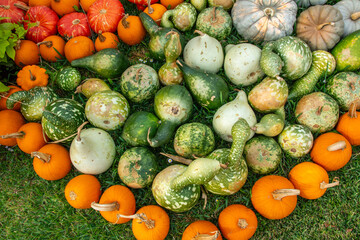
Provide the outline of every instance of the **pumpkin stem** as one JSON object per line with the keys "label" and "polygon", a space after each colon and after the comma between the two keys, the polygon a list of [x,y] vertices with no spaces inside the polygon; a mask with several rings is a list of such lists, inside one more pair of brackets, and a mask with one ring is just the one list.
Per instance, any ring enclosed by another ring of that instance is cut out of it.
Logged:
{"label": "pumpkin stem", "polygon": [[278,189],[272,192],[272,194],[274,199],[277,200],[282,200],[282,198],[289,196],[295,196],[300,194],[300,190],[296,189]]}
{"label": "pumpkin stem", "polygon": [[30,69],[29,70],[30,76],[30,80],[35,81],[36,79],[36,78],[32,73]]}
{"label": "pumpkin stem", "polygon": [[[184,163],[182,164],[189,165],[192,161],[191,159],[187,159],[182,157],[170,154],[160,152],[160,154],[169,158],[177,162]],[[220,163],[220,167],[224,168],[225,170],[227,167],[227,165],[225,164]]]}
{"label": "pumpkin stem", "polygon": [[207,203],[207,196],[206,189],[202,186],[201,185],[202,199],[204,199],[204,203],[203,210],[205,210]]}
{"label": "pumpkin stem", "polygon": [[336,24],[333,22],[328,22],[324,23],[317,25],[317,30],[321,30],[324,26],[329,25],[333,26]]}
{"label": "pumpkin stem", "polygon": [[84,126],[88,123],[90,122],[86,121],[80,125],[77,130],[77,136],[76,140],[79,141],[81,141],[80,133]]}
{"label": "pumpkin stem", "polygon": [[214,231],[207,234],[200,234],[199,232],[191,239],[194,240],[216,240],[219,236],[220,232],[218,231]]}
{"label": "pumpkin stem", "polygon": [[32,152],[31,155],[31,157],[35,157],[39,159],[45,163],[49,163],[51,159],[51,155],[49,154],[44,153],[40,152]]}
{"label": "pumpkin stem", "polygon": [[323,108],[323,106],[319,106],[316,112],[316,115],[321,115]]}
{"label": "pumpkin stem", "polygon": [[72,201],[75,201],[77,197],[77,195],[74,191],[70,191],[69,196]]}
{"label": "pumpkin stem", "polygon": [[111,203],[106,203],[102,204],[94,202],[91,203],[91,206],[94,210],[99,211],[115,211],[119,210],[120,206],[118,202],[116,201],[115,201]]}
{"label": "pumpkin stem", "polygon": [[126,15],[122,18],[121,22],[124,28],[129,28],[129,22],[125,20],[129,17],[129,14],[124,14]]}
{"label": "pumpkin stem", "polygon": [[349,110],[348,115],[350,118],[357,118],[357,111],[356,111],[359,106],[360,108],[360,99],[358,99],[356,100],[352,102],[351,102]]}
{"label": "pumpkin stem", "polygon": [[0,8],[5,8],[3,9],[9,10],[10,9],[10,5],[0,5]]}
{"label": "pumpkin stem", "polygon": [[360,12],[356,12],[352,14],[351,14],[350,18],[354,21],[355,21],[360,18]]}
{"label": "pumpkin stem", "polygon": [[21,40],[19,40],[21,39],[17,40],[15,47],[15,50],[19,50],[21,45]]}
{"label": "pumpkin stem", "polygon": [[339,185],[339,181],[338,178],[335,178],[332,183],[327,183],[324,181],[320,183],[320,189],[325,189],[333,187]]}
{"label": "pumpkin stem", "polygon": [[180,64],[182,63],[178,60],[175,62],[182,67],[183,67],[183,64]]}
{"label": "pumpkin stem", "polygon": [[148,229],[153,229],[155,226],[155,221],[151,219],[148,218],[145,213],[138,213],[140,214],[129,215],[125,215],[117,214],[117,217],[120,218],[120,217],[123,218],[137,219],[140,220],[140,223],[143,223],[143,221]]}
{"label": "pumpkin stem", "polygon": [[17,3],[14,3],[14,6],[22,10],[27,11],[31,8],[29,6],[25,6],[21,4]]}
{"label": "pumpkin stem", "polygon": [[74,19],[72,22],[73,25],[79,24],[81,22],[80,19]]}
{"label": "pumpkin stem", "polygon": [[273,17],[275,12],[274,11],[273,9],[268,7],[269,8],[266,8],[263,10],[266,16],[267,15],[269,17]]}
{"label": "pumpkin stem", "polygon": [[53,46],[53,42],[51,41],[45,41],[37,43],[37,46],[39,46],[43,44],[47,47],[50,48]]}
{"label": "pumpkin stem", "polygon": [[327,149],[327,150],[331,152],[333,151],[344,150],[346,147],[346,142],[344,141],[337,141],[339,142],[335,142],[335,143],[328,146]]}
{"label": "pumpkin stem", "polygon": [[25,136],[25,132],[21,131],[22,132],[18,132],[4,135],[0,136],[0,138],[4,139],[13,138],[23,138]]}
{"label": "pumpkin stem", "polygon": [[100,42],[104,42],[106,39],[107,38],[103,35],[101,29],[99,32],[99,37],[98,35]]}
{"label": "pumpkin stem", "polygon": [[244,219],[240,218],[239,220],[238,218],[238,225],[237,223],[238,227],[240,227],[242,229],[246,229],[249,224],[247,223],[246,219]]}
{"label": "pumpkin stem", "polygon": [[60,143],[69,139],[77,135],[77,133],[75,133],[71,135],[62,139],[56,141],[50,142],[53,143]]}
{"label": "pumpkin stem", "polygon": [[154,10],[151,6],[151,0],[149,0],[147,1],[148,7],[148,13],[151,14],[155,11]]}
{"label": "pumpkin stem", "polygon": [[198,30],[195,30],[194,33],[196,33],[200,35],[200,36],[204,36],[204,33]]}

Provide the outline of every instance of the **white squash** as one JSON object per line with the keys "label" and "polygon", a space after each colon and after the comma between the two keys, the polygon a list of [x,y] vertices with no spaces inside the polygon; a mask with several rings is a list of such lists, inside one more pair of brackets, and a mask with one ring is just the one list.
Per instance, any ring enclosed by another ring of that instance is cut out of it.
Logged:
{"label": "white squash", "polygon": [[226,75],[233,84],[237,85],[248,86],[256,82],[256,81],[264,76],[264,73],[261,68],[260,65],[261,49],[253,44],[245,43],[235,45],[230,45],[226,46],[225,51],[226,51],[224,63],[224,70]]}
{"label": "white squash", "polygon": [[224,59],[224,54],[222,46],[220,42],[216,39],[197,30],[195,31],[201,35],[191,39],[185,46],[183,54],[184,60],[186,64],[193,68],[200,69],[207,72],[216,74],[220,69],[223,65]]}
{"label": "white squash", "polygon": [[[253,110],[248,103],[246,93],[243,91],[239,91],[236,98],[234,100],[227,103],[219,108],[216,112],[213,118],[213,127],[216,133],[225,141],[232,142],[231,130],[236,121],[237,121],[241,118],[245,118],[251,129],[257,123],[257,119]],[[247,140],[251,139],[255,134],[253,130],[251,130],[250,134]]]}
{"label": "white squash", "polygon": [[70,149],[70,156],[72,163],[77,170],[85,174],[92,174],[94,175],[102,173],[108,170],[111,166],[115,158],[115,144],[110,134],[103,130],[98,128],[91,128],[87,129],[81,130],[77,137],[74,138],[71,144]]}

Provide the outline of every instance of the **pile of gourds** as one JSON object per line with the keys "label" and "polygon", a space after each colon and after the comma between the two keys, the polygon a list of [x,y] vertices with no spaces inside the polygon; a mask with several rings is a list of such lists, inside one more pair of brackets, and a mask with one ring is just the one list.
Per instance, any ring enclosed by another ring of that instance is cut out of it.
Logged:
{"label": "pile of gourds", "polygon": [[[65,198],[73,208],[94,208],[109,222],[120,224],[132,220],[133,235],[138,239],[165,239],[169,230],[169,217],[163,208],[176,212],[183,212],[192,208],[200,198],[202,185],[210,194],[229,195],[236,194],[245,184],[249,172],[264,175],[251,188],[252,207],[265,218],[278,219],[286,217],[295,209],[298,195],[309,200],[322,197],[327,188],[339,185],[339,179],[330,184],[327,171],[334,171],[346,166],[352,155],[352,146],[360,145],[360,127],[357,109],[360,109],[360,76],[356,73],[360,68],[360,3],[356,0],[343,0],[332,6],[323,4],[327,1],[285,0],[272,0],[267,3],[257,0],[219,1],[193,0],[189,2],[165,1],[160,4],[155,1],[135,1],[139,9],[144,8],[137,16],[126,14],[122,3],[117,0],[70,0],[28,1],[29,6],[16,0],[1,0],[0,11],[0,24],[15,23],[25,20],[22,24],[27,31],[26,40],[21,40],[15,50],[14,63],[19,67],[15,85],[4,86],[0,102],[0,145],[15,146],[33,158],[34,170],[39,177],[48,180],[58,180],[66,176],[73,167],[82,174],[70,180],[65,189]],[[218,217],[219,230],[211,221],[196,221],[184,231],[182,239],[222,239],[221,234],[228,239],[248,239],[256,232],[257,220],[255,213],[245,205],[233,204],[223,210]],[[117,155],[114,132],[128,148],[122,154],[118,163],[119,185],[112,186],[101,193],[100,181],[94,176],[108,171],[114,164]],[[148,58],[158,64],[146,64],[132,59],[119,50],[120,45],[138,46],[141,42],[148,47]],[[293,167],[287,177],[270,175],[279,166],[285,152],[286,157],[300,158],[310,153],[313,162],[303,162]],[[135,197],[129,188],[145,188],[150,186],[155,201],[162,207],[151,205],[136,210]],[[157,158],[160,154],[159,147],[173,143],[173,154],[160,153],[184,164],[174,164],[160,170]],[[193,119],[196,110],[213,114],[212,126],[208,126]],[[246,43],[227,44],[225,40],[231,36],[232,26]],[[288,124],[286,117],[290,109],[285,105],[290,101],[294,104],[294,113],[297,124]],[[150,103],[152,110],[134,112],[131,105]],[[65,66],[55,72],[45,61]],[[217,148],[216,139],[221,139],[229,148]],[[318,83],[324,86],[325,92],[314,92]],[[84,68],[92,72],[84,81]],[[237,96],[231,100],[232,90],[238,90]],[[194,35],[185,37],[184,32],[194,31]],[[300,7],[306,8],[297,16]],[[86,98],[82,103],[73,99],[80,99]]]}

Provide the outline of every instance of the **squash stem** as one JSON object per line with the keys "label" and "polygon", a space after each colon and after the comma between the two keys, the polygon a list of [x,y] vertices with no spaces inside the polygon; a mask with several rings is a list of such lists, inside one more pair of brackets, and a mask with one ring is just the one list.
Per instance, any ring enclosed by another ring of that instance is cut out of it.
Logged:
{"label": "squash stem", "polygon": [[213,14],[211,20],[211,22],[216,22],[216,7],[213,7]]}
{"label": "squash stem", "polygon": [[327,150],[331,152],[333,151],[344,150],[346,147],[346,142],[344,141],[340,141],[336,142],[327,147]]}
{"label": "squash stem", "polygon": [[350,18],[354,21],[358,20],[360,17],[360,12],[354,12],[356,13],[351,14]]}
{"label": "squash stem", "polygon": [[[161,152],[160,153],[160,154],[169,158],[177,162],[184,163],[182,164],[189,165],[192,161],[191,159],[187,159],[179,156],[174,155]],[[223,167],[221,168],[226,169],[228,166],[225,164],[220,163],[220,167]]]}
{"label": "squash stem", "polygon": [[195,30],[194,33],[196,33],[200,35],[200,36],[204,36],[204,33],[198,30]]}
{"label": "squash stem", "polygon": [[47,47],[50,48],[53,46],[53,42],[51,41],[45,41],[37,43],[37,46],[39,46],[43,44]]}
{"label": "squash stem", "polygon": [[4,139],[13,138],[23,138],[25,136],[25,132],[21,131],[20,132],[12,133],[0,136],[0,138]]}
{"label": "squash stem", "polygon": [[106,41],[106,37],[103,35],[101,29],[98,34],[98,35],[100,42],[102,42]]}
{"label": "squash stem", "polygon": [[40,152],[32,152],[31,155],[31,157],[35,157],[39,159],[45,163],[49,163],[51,159],[51,155],[49,154],[44,153]]}
{"label": "squash stem", "polygon": [[274,191],[273,190],[272,195],[275,200],[282,200],[282,198],[289,196],[295,196],[300,194],[300,190],[296,189],[278,189]]}
{"label": "squash stem", "polygon": [[324,181],[320,183],[320,189],[325,189],[333,187],[339,185],[339,181],[337,178],[333,180],[335,181],[331,183],[327,183]]}
{"label": "squash stem", "polygon": [[32,73],[30,69],[29,70],[30,76],[30,80],[35,81],[36,79],[36,78]]}
{"label": "squash stem", "polygon": [[242,229],[246,229],[247,228],[249,224],[247,223],[246,219],[244,219],[240,218],[239,220],[238,218],[238,225],[237,223],[238,227],[240,227]]}
{"label": "squash stem", "polygon": [[9,10],[10,9],[10,5],[0,5],[0,8],[5,8],[3,9]]}
{"label": "squash stem", "polygon": [[91,206],[94,210],[99,211],[115,211],[119,210],[120,206],[118,202],[116,201],[115,201],[111,203],[104,203],[102,204],[94,202],[91,203]]}
{"label": "squash stem", "polygon": [[192,240],[216,240],[219,236],[220,232],[218,231],[213,231],[215,232],[211,232],[208,234],[200,234],[199,232],[194,236]]}
{"label": "squash stem", "polygon": [[328,22],[324,23],[317,25],[317,30],[321,30],[324,26],[330,25],[333,26],[336,24],[333,22]]}
{"label": "squash stem", "polygon": [[360,99],[358,99],[356,100],[352,102],[351,102],[349,110],[348,115],[350,118],[357,118],[357,111],[356,111],[359,106],[360,108]]}
{"label": "squash stem", "polygon": [[147,1],[148,9],[148,13],[151,14],[155,11],[154,10],[151,6],[151,0],[149,0]]}
{"label": "squash stem", "polygon": [[126,21],[129,16],[129,14],[127,14],[122,18],[121,23],[122,24],[124,28],[129,28],[129,23],[130,22]]}
{"label": "squash stem", "polygon": [[31,8],[29,6],[25,6],[18,3],[14,3],[14,6],[22,10],[27,11]]}
{"label": "squash stem", "polygon": [[145,213],[138,213],[140,214],[129,215],[125,215],[117,214],[117,217],[135,219],[141,220],[140,221],[141,224],[143,221],[148,229],[153,229],[155,226],[155,221],[153,220],[148,218]]}
{"label": "squash stem", "polygon": [[267,15],[269,17],[273,17],[275,12],[274,11],[272,8],[266,8],[263,10],[266,16]]}

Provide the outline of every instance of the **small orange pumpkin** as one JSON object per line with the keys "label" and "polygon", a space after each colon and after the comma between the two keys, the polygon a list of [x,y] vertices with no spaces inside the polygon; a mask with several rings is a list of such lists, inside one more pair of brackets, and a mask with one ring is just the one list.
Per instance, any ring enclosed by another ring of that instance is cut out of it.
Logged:
{"label": "small orange pumpkin", "polygon": [[119,38],[125,43],[130,46],[138,44],[143,40],[146,35],[146,31],[139,17],[137,16],[130,16],[127,14],[119,21],[117,29]]}
{"label": "small orange pumpkin", "polygon": [[167,9],[164,5],[157,3],[151,5],[150,6],[145,8],[144,12],[146,13],[160,26],[162,16],[167,10]]}
{"label": "small orange pumpkin", "polygon": [[80,5],[85,12],[89,12],[88,11],[90,7],[96,0],[80,0]]}
{"label": "small orange pumpkin", "polygon": [[16,81],[19,86],[24,90],[29,90],[35,87],[36,86],[47,86],[48,82],[49,75],[47,74],[46,73],[46,69],[40,67],[36,65],[28,65],[30,66],[25,66],[23,69],[18,72]]}
{"label": "small orange pumpkin", "polygon": [[66,148],[58,144],[51,143],[45,145],[37,151],[31,153],[31,156],[34,157],[33,161],[33,165],[34,169],[38,176],[46,180],[58,180],[64,177],[69,173],[71,169],[71,165],[70,154]]}
{"label": "small orange pumpkin", "polygon": [[98,203],[93,202],[91,205],[92,208],[100,212],[101,215],[108,221],[115,224],[120,224],[125,223],[131,220],[131,218],[126,218],[122,216],[134,215],[136,206],[134,194],[126,187],[121,185],[113,185],[104,191]]}
{"label": "small orange pumpkin", "polygon": [[313,161],[321,166],[328,171],[334,171],[339,169],[343,167],[348,163],[351,158],[352,154],[352,148],[350,143],[345,137],[340,134],[332,132],[328,132],[321,135],[315,139],[313,147],[310,153],[310,155]]}
{"label": "small orange pumpkin", "polygon": [[[16,86],[7,86],[11,89],[9,91],[1,93],[0,96],[0,110],[4,110],[8,109],[6,105],[6,103],[11,94],[18,91],[22,91],[24,90]],[[19,111],[20,109],[21,103],[19,102],[15,104],[12,110]]]}
{"label": "small orange pumpkin", "polygon": [[1,111],[0,112],[0,145],[11,146],[15,146],[17,143],[16,138],[13,138],[1,137],[18,131],[21,126],[25,124],[25,120],[21,113],[18,112],[13,110],[3,110]]}
{"label": "small orange pumpkin", "polygon": [[263,217],[270,219],[281,219],[286,217],[291,214],[294,210],[296,206],[297,202],[297,197],[300,193],[299,189],[294,189],[294,185],[286,178],[281,176],[272,175],[268,175],[263,177],[256,181],[252,188],[251,200],[254,207]]}
{"label": "small orange pumpkin", "polygon": [[100,191],[101,186],[99,180],[93,175],[84,174],[75,177],[68,182],[65,188],[65,197],[69,204],[73,207],[79,209],[86,209],[91,208],[91,202],[98,202],[101,194],[101,189]]}
{"label": "small orange pumpkin", "polygon": [[15,48],[15,58],[14,60],[17,66],[22,67],[26,66],[27,65],[35,65],[39,64],[40,58],[40,53],[36,43],[30,40],[21,40],[19,44]]}
{"label": "small orange pumpkin", "polygon": [[81,58],[92,55],[95,51],[95,47],[93,42],[90,38],[83,36],[76,36],[78,37],[71,38],[65,45],[64,51],[66,59],[71,63],[73,60]]}
{"label": "small orange pumpkin", "polygon": [[50,8],[51,4],[51,0],[29,0],[28,3],[30,7],[37,6],[46,6]]}
{"label": "small orange pumpkin", "polygon": [[55,35],[53,35],[46,38],[41,42],[37,43],[39,47],[41,57],[45,60],[51,62],[55,62],[59,59],[63,58],[64,54],[65,40],[61,38],[62,37]]}
{"label": "small orange pumpkin", "polygon": [[160,2],[164,7],[165,5],[166,9],[173,9],[178,5],[183,2],[185,1],[183,0],[160,0]]}
{"label": "small orange pumpkin", "polygon": [[80,0],[51,0],[51,8],[60,16],[62,16],[69,13],[74,12],[76,11],[74,7],[80,8],[79,1]]}
{"label": "small orange pumpkin", "polygon": [[360,145],[360,117],[358,117],[359,112],[355,110],[360,108],[360,99],[357,100],[351,103],[349,111],[341,116],[338,122],[336,129],[337,131],[347,138],[351,145],[356,146]]}
{"label": "small orange pumpkin", "polygon": [[117,49],[117,48],[119,41],[118,37],[113,33],[109,32],[105,32],[105,33],[100,32],[96,40],[95,41],[95,47],[96,51],[99,51],[108,48],[112,48]]}
{"label": "small orange pumpkin", "polygon": [[289,180],[294,184],[295,188],[300,190],[300,196],[307,199],[315,199],[319,198],[324,195],[328,187],[329,188],[338,185],[339,181],[334,182],[329,184],[329,178],[326,170],[317,164],[310,162],[303,162],[293,167],[289,173]]}
{"label": "small orange pumpkin", "polygon": [[194,222],[187,226],[182,235],[182,240],[204,239],[222,240],[222,237],[219,230],[218,229],[215,224],[214,224],[209,221],[203,220],[199,220]]}
{"label": "small orange pumpkin", "polygon": [[232,204],[221,211],[218,219],[219,227],[222,233],[226,239],[231,240],[245,240],[249,239],[253,236],[256,231],[258,225],[258,221],[256,216],[254,212],[250,209],[243,205],[239,204]]}

